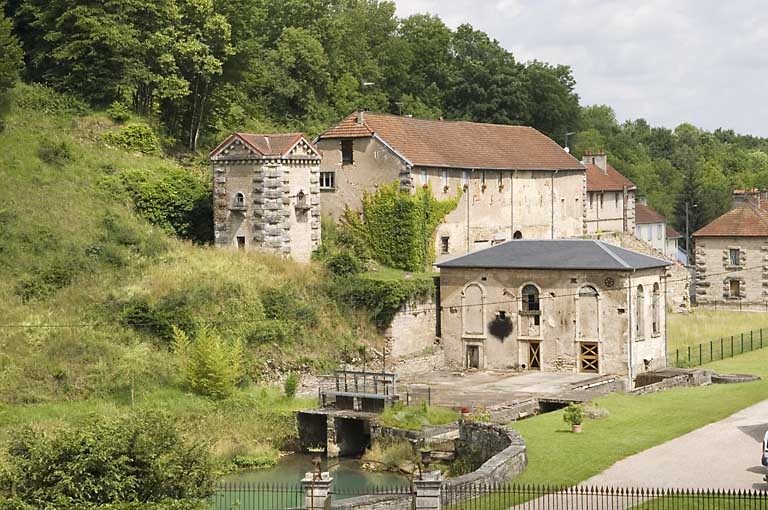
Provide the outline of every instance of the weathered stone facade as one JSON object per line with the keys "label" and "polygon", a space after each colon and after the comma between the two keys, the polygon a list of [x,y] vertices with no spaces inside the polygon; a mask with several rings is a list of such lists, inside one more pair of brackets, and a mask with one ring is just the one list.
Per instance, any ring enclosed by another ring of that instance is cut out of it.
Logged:
{"label": "weathered stone facade", "polygon": [[246,249],[260,249],[306,262],[319,245],[321,238],[320,220],[319,153],[303,135],[252,135],[236,134],[231,136],[211,153],[210,158],[213,164],[214,230],[216,246]]}
{"label": "weathered stone facade", "polygon": [[[666,366],[666,268],[662,266],[637,270],[517,269],[498,267],[452,267],[442,264],[441,269],[441,299],[442,341],[447,363],[456,368],[505,369],[580,372],[626,376],[631,382],[638,373]],[[462,265],[462,258],[448,264]]]}
{"label": "weathered stone facade", "polygon": [[[358,211],[364,193],[374,191],[377,186],[398,181],[403,189],[414,193],[418,187],[429,187],[438,200],[460,198],[458,205],[438,227],[435,239],[435,253],[438,261],[487,247],[514,238],[537,239],[555,239],[579,236],[585,233],[586,177],[584,167],[547,137],[529,128],[472,123],[442,122],[360,113],[357,118],[349,118],[319,137],[316,143],[323,156],[321,168],[321,197],[324,213],[337,220],[347,207]],[[444,148],[457,142],[449,134],[459,132],[475,136],[485,147],[477,147],[464,139],[461,154]],[[432,139],[419,139],[419,131],[408,131],[413,123],[433,133]],[[505,160],[503,154],[512,146],[516,149]],[[440,164],[424,163],[434,157],[442,160]],[[383,133],[375,129],[386,126]],[[413,134],[413,141],[406,131]]]}
{"label": "weathered stone facade", "polygon": [[607,157],[603,150],[595,153],[586,152],[582,158],[581,163],[586,167],[585,225],[586,233],[591,234],[607,232],[633,232],[635,227],[635,212],[636,186],[608,164]]}
{"label": "weathered stone facade", "polygon": [[[697,303],[704,305],[714,305],[737,308],[764,309],[768,304],[768,238],[732,237],[697,237],[695,255],[695,286]],[[738,254],[738,264],[732,264],[731,255],[734,252]]]}

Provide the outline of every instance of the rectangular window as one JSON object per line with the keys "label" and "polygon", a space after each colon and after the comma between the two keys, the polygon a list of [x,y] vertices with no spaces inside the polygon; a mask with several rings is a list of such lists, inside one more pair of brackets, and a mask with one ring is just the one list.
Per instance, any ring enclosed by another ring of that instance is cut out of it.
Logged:
{"label": "rectangular window", "polygon": [[441,183],[443,187],[444,188],[448,186],[448,172],[447,170],[443,170],[441,174]]}
{"label": "rectangular window", "polygon": [[441,244],[441,254],[448,254],[449,252],[449,236],[443,236],[440,238]]}
{"label": "rectangular window", "polygon": [[662,239],[662,233],[663,227],[660,223],[658,226],[657,224],[657,239],[660,240]]}
{"label": "rectangular window", "polygon": [[615,207],[618,208],[619,206],[619,201],[621,194],[618,192],[616,192],[615,195]]}
{"label": "rectangular window", "polygon": [[335,172],[320,172],[320,190],[331,190],[335,189]]}
{"label": "rectangular window", "polygon": [[350,165],[354,163],[353,156],[353,144],[354,146],[353,140],[341,140],[342,164],[345,165]]}
{"label": "rectangular window", "polygon": [[729,297],[734,298],[739,298],[741,289],[740,281],[736,280],[730,280],[729,283]]}
{"label": "rectangular window", "polygon": [[589,193],[589,206],[591,210],[593,208],[594,194],[595,193]]}
{"label": "rectangular window", "polygon": [[653,237],[653,225],[648,225],[647,230],[647,239],[648,241],[652,241]]}
{"label": "rectangular window", "polygon": [[426,169],[422,169],[420,173],[420,182],[422,185],[426,185],[428,181],[427,175],[427,171]]}
{"label": "rectangular window", "polygon": [[236,240],[238,249],[244,249],[245,247],[245,237],[243,236],[237,236]]}
{"label": "rectangular window", "polygon": [[740,264],[740,249],[736,248],[737,249],[729,249],[729,261],[731,266],[739,266]]}
{"label": "rectangular window", "polygon": [[599,207],[602,208],[604,207],[604,193],[601,192],[600,195]]}
{"label": "rectangular window", "polygon": [[468,171],[464,170],[462,172],[461,180],[462,186],[464,186],[468,184]]}
{"label": "rectangular window", "polygon": [[497,180],[497,186],[499,189],[499,191],[501,191],[503,187],[503,174],[500,170],[498,173]]}
{"label": "rectangular window", "polygon": [[484,188],[486,185],[486,172],[484,169],[481,173],[481,184]]}

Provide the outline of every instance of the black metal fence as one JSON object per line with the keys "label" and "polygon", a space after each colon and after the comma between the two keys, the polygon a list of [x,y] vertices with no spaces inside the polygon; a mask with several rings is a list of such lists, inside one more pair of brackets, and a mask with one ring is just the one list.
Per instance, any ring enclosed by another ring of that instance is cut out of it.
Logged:
{"label": "black metal fence", "polygon": [[749,510],[768,509],[768,493],[763,491],[745,490],[716,490],[698,489],[684,490],[680,489],[572,487],[527,486],[507,485],[473,485],[456,488],[444,488],[442,492],[443,506],[446,510],[492,510],[512,508],[523,510],[603,510],[626,509],[661,510],[731,510],[740,509]]}
{"label": "black metal fence", "polygon": [[[498,510],[505,509],[536,510],[607,510],[630,509],[657,510],[768,510],[768,492],[755,490],[671,489],[591,487],[566,487],[506,484],[502,485],[478,484],[453,487],[447,482],[441,490],[442,507],[446,510]],[[223,484],[210,499],[210,510],[311,510],[323,508],[353,508],[363,510],[377,508],[405,509],[420,508],[413,487],[370,487],[359,489],[331,489],[329,503],[307,501],[304,489],[300,486],[273,484]],[[425,507],[434,508],[434,502],[427,501]],[[362,498],[357,500],[344,502],[350,498]]]}
{"label": "black metal fence", "polygon": [[768,332],[763,329],[759,329],[719,338],[719,339],[672,351],[668,353],[668,362],[676,367],[683,368],[698,366],[707,363],[731,357],[768,346]]}

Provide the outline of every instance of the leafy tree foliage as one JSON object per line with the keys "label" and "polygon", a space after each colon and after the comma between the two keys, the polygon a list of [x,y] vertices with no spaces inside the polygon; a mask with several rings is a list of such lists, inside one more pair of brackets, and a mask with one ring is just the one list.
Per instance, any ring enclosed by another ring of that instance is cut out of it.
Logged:
{"label": "leafy tree foliage", "polygon": [[150,413],[135,413],[120,419],[92,418],[78,428],[62,429],[51,435],[31,428],[17,431],[10,440],[5,457],[8,469],[0,471],[0,495],[12,496],[22,509],[26,504],[33,508],[86,508],[90,505],[107,505],[124,502],[159,503],[169,500],[184,501],[186,508],[196,508],[200,501],[211,493],[214,481],[209,453],[204,445],[190,445],[185,442],[172,419],[162,414]]}
{"label": "leafy tree foliage", "polygon": [[11,21],[3,16],[0,11],[0,130],[2,130],[3,124],[2,118],[7,111],[10,101],[10,90],[18,78],[20,70],[22,69],[22,52],[21,47],[18,41],[13,35],[11,31],[12,27]]}
{"label": "leafy tree foliage", "polygon": [[347,208],[344,215],[344,221],[349,229],[364,239],[371,249],[376,260],[390,267],[411,271],[424,271],[431,263],[434,256],[434,237],[437,226],[449,212],[456,208],[459,198],[437,201],[429,188],[419,188],[415,194],[399,190],[400,182],[394,182],[385,186],[380,186],[374,193],[365,193],[362,202],[362,214],[358,215]]}

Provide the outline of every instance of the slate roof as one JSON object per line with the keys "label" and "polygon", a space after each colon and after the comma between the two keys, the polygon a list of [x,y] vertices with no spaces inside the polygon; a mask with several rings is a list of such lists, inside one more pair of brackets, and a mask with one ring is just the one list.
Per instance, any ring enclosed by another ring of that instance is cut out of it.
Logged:
{"label": "slate roof", "polygon": [[693,233],[693,237],[768,237],[768,212],[749,202],[741,202],[734,205],[729,211],[717,218],[707,225]]}
{"label": "slate roof", "polygon": [[635,202],[635,224],[642,224],[666,223],[666,218],[656,211],[645,205]]}
{"label": "slate roof", "polygon": [[514,240],[436,264],[441,268],[487,268],[510,269],[545,269],[630,271],[638,269],[658,268],[669,266],[670,261],[646,255],[596,240],[568,239],[564,240]]}
{"label": "slate roof", "polygon": [[586,169],[587,191],[623,191],[624,187],[628,189],[636,189],[635,184],[621,174],[614,168],[610,164],[606,165],[606,172],[604,172],[596,164],[590,163],[585,165]]}
{"label": "slate roof", "polygon": [[276,157],[283,156],[291,150],[300,139],[304,138],[313,148],[315,147],[306,137],[303,133],[260,134],[239,133],[235,133],[228,137],[209,153],[209,157],[213,156],[223,148],[232,142],[233,139],[238,138],[244,142],[249,147],[264,157]]}
{"label": "slate roof", "polygon": [[567,170],[584,170],[584,166],[548,137],[531,127],[489,124],[461,121],[446,121],[419,119],[409,117],[365,112],[363,118],[363,125],[357,125],[357,113],[349,116],[336,126],[322,133],[317,140],[377,136],[415,166],[473,169]]}

